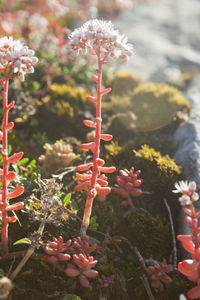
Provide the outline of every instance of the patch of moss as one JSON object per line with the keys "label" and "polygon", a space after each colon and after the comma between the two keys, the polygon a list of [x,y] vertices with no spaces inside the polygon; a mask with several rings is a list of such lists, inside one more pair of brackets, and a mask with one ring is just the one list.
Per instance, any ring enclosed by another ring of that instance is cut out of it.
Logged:
{"label": "patch of moss", "polygon": [[135,130],[140,131],[149,131],[157,129],[165,126],[171,123],[182,111],[182,114],[187,114],[190,110],[190,105],[187,99],[180,95],[177,89],[169,86],[165,84],[160,84],[148,83],[146,84],[142,84],[135,89],[131,99],[130,100],[130,105],[129,109],[134,113],[136,117],[135,124]]}
{"label": "patch of moss", "polygon": [[[48,93],[37,103],[38,107],[37,120],[38,118],[40,130],[47,132],[48,138],[54,140],[66,136],[74,136],[82,139],[86,133],[86,129],[82,122],[86,118],[92,119],[91,112],[95,112],[95,105],[87,100],[87,96],[92,93],[83,88],[78,88],[72,87],[67,84],[51,84]],[[49,118],[50,122],[46,122]]]}
{"label": "patch of moss", "polygon": [[114,95],[123,96],[132,93],[137,86],[142,83],[142,79],[138,76],[131,72],[125,71],[119,71],[115,73],[110,83],[112,90],[112,94]]}
{"label": "patch of moss", "polygon": [[169,178],[172,178],[176,172],[177,175],[178,174],[182,173],[180,168],[175,162],[172,158],[169,157],[169,155],[162,156],[161,153],[152,148],[147,145],[143,145],[138,151],[134,150],[133,150],[135,155],[140,158],[144,160],[149,162],[156,163],[156,166],[159,171],[160,169],[161,174]]}

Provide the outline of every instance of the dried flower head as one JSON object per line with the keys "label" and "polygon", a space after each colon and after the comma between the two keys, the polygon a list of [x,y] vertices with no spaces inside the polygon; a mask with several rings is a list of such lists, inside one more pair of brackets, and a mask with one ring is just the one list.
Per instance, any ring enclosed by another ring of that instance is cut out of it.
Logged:
{"label": "dried flower head", "polygon": [[38,58],[34,56],[35,52],[26,46],[19,40],[13,40],[13,37],[9,36],[11,37],[4,37],[0,38],[0,59],[1,69],[3,69],[7,67],[8,66],[13,68],[14,74],[18,72],[18,76],[21,81],[24,81],[25,74],[34,72],[34,69],[33,64],[38,62]]}
{"label": "dried flower head", "polygon": [[182,206],[189,205],[194,201],[196,201],[199,199],[199,195],[195,192],[196,190],[196,183],[193,181],[187,182],[189,181],[180,181],[178,184],[176,181],[175,186],[176,189],[171,192],[177,193],[181,193],[182,195],[179,199],[180,203]]}
{"label": "dried flower head", "polygon": [[55,182],[55,179],[48,179],[44,180],[38,179],[37,182],[39,186],[41,192],[40,197],[37,198],[35,194],[33,194],[29,197],[28,202],[25,206],[25,208],[24,212],[28,212],[30,217],[32,221],[40,221],[45,220],[46,223],[53,223],[53,224],[58,226],[64,221],[68,220],[68,214],[65,209],[65,208],[62,204],[62,203],[58,198],[57,193],[61,191],[62,185],[59,184]]}
{"label": "dried flower head", "polygon": [[70,36],[66,47],[71,50],[73,55],[76,56],[87,53],[88,49],[92,53],[97,54],[101,54],[101,58],[116,61],[122,62],[126,61],[127,57],[132,55],[132,45],[127,42],[127,37],[123,35],[120,35],[118,30],[115,30],[113,25],[111,21],[106,21],[94,19],[95,20],[90,20],[86,22],[83,26],[73,31]]}

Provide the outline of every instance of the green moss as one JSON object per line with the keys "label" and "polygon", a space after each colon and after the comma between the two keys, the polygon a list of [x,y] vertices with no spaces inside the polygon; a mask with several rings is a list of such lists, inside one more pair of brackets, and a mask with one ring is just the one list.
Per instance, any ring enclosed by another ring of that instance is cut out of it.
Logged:
{"label": "green moss", "polygon": [[131,242],[138,248],[141,253],[143,257],[147,258],[151,257],[161,262],[164,258],[168,258],[172,250],[172,239],[170,231],[169,223],[158,217],[147,214],[141,211],[137,211],[137,212],[128,216],[126,220],[126,227],[129,227],[126,230],[128,234],[126,235]]}
{"label": "green moss", "polygon": [[140,131],[148,131],[157,129],[167,125],[171,123],[180,113],[184,114],[188,113],[190,109],[190,105],[188,101],[182,96],[178,92],[178,90],[165,84],[161,84],[147,83],[139,86],[135,89],[131,99],[130,100],[130,105],[129,109],[134,113],[136,117],[135,124],[135,130]]}
{"label": "green moss", "polygon": [[[39,120],[39,124],[40,130],[45,131],[50,140],[54,140],[66,136],[74,136],[82,139],[85,138],[86,129],[83,125],[82,121],[86,118],[91,118],[90,112],[95,111],[95,105],[87,100],[87,96],[92,93],[83,88],[78,88],[72,87],[67,84],[52,84],[49,88],[48,92],[44,98],[37,102],[38,107],[38,111],[37,118]],[[51,122],[45,122],[50,118]]]}
{"label": "green moss", "polygon": [[180,174],[181,173],[181,169],[180,168],[175,162],[172,158],[169,157],[169,155],[162,156],[161,153],[152,148],[151,148],[147,145],[143,145],[138,151],[134,150],[134,154],[138,157],[146,161],[153,162],[151,163],[155,162],[157,167],[163,175],[167,177],[172,177],[176,172],[176,174]]}

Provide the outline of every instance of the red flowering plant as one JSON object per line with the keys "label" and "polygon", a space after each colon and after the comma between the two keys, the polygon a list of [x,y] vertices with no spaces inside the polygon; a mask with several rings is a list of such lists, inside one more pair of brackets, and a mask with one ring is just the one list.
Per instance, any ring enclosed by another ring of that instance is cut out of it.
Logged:
{"label": "red flowering plant", "polygon": [[192,259],[187,259],[182,261],[178,263],[178,268],[181,273],[185,275],[188,279],[197,283],[197,286],[196,286],[187,292],[187,297],[190,299],[195,299],[200,297],[200,247],[199,243],[200,239],[200,227],[198,227],[198,220],[200,216],[200,211],[196,212],[195,205],[194,207],[194,202],[198,200],[199,196],[196,192],[196,184],[194,181],[188,182],[181,181],[175,184],[176,190],[172,191],[175,193],[179,193],[183,194],[179,198],[180,204],[185,207],[183,209],[186,215],[185,220],[191,229],[191,234],[187,235],[178,235],[177,238],[181,241],[182,245],[186,251],[190,253]]}
{"label": "red flowering plant", "polygon": [[8,132],[14,127],[14,123],[8,121],[8,113],[13,107],[15,103],[14,101],[8,102],[8,94],[9,82],[13,77],[14,73],[16,73],[21,81],[24,81],[25,74],[34,72],[33,64],[39,60],[34,56],[35,52],[26,46],[19,40],[15,40],[11,37],[4,37],[0,39],[0,69],[2,76],[0,82],[3,88],[2,94],[3,100],[3,113],[2,130],[0,133],[0,139],[2,140],[1,151],[3,166],[0,170],[1,181],[2,185],[0,193],[1,194],[0,201],[0,215],[2,223],[1,228],[2,255],[5,256],[8,252],[8,223],[13,223],[17,219],[14,213],[10,216],[8,212],[13,212],[22,208],[24,204],[23,202],[18,202],[14,204],[10,204],[9,201],[23,194],[24,190],[23,186],[19,186],[14,190],[9,187],[10,182],[14,180],[16,176],[15,172],[9,170],[9,165],[17,163],[23,157],[23,152],[19,152],[14,154],[9,157],[8,152]]}
{"label": "red flowering plant", "polygon": [[134,170],[133,166],[129,171],[127,169],[121,170],[119,171],[120,175],[118,177],[117,175],[117,180],[118,186],[114,191],[121,196],[121,197],[126,199],[121,202],[121,205],[131,205],[129,206],[133,209],[135,208],[132,201],[132,197],[137,197],[141,195],[143,193],[141,189],[139,188],[142,183],[143,180],[138,178],[138,177],[141,173],[141,171],[140,170],[134,171]]}
{"label": "red flowering plant", "polygon": [[101,140],[108,141],[112,140],[112,135],[108,134],[101,134],[101,127],[102,122],[101,113],[101,106],[102,96],[110,92],[111,88],[102,89],[102,69],[103,65],[107,65],[112,61],[125,62],[128,56],[132,55],[132,46],[127,43],[127,39],[124,35],[120,35],[118,31],[114,29],[113,24],[109,21],[102,21],[95,19],[87,22],[81,27],[73,31],[70,36],[67,45],[67,49],[71,51],[74,56],[77,56],[81,54],[85,54],[88,52],[96,57],[98,66],[97,69],[97,74],[93,74],[92,77],[97,86],[97,97],[89,96],[88,100],[92,102],[96,105],[96,116],[94,120],[85,120],[84,124],[88,127],[95,129],[95,141],[80,145],[83,150],[91,150],[93,154],[93,161],[76,167],[76,171],[80,172],[85,171],[85,173],[77,173],[76,176],[78,181],[74,191],[89,190],[84,211],[84,214],[81,229],[81,234],[82,236],[86,235],[87,229],[89,225],[90,217],[92,209],[93,201],[96,196],[105,196],[110,193],[111,189],[108,185],[107,178],[104,173],[111,173],[115,171],[115,167],[104,167],[105,161],[100,158],[100,144]]}

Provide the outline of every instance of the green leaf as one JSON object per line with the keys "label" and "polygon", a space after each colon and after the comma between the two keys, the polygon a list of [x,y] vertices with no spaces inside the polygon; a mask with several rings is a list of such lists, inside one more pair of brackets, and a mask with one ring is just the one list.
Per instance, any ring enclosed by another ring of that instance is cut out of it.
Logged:
{"label": "green leaf", "polygon": [[32,160],[29,164],[29,166],[34,167],[36,167],[36,160]]}
{"label": "green leaf", "polygon": [[96,230],[97,229],[99,225],[96,220],[96,218],[98,217],[94,216],[90,218],[90,228]]}
{"label": "green leaf", "polygon": [[36,91],[41,87],[40,83],[36,81],[35,81],[31,84],[33,84],[33,90]]}
{"label": "green leaf", "polygon": [[65,300],[81,300],[81,298],[73,294],[69,294],[67,295],[62,299]]}
{"label": "green leaf", "polygon": [[78,209],[78,205],[77,204],[73,199],[71,203],[71,208],[74,213],[77,213]]}
{"label": "green leaf", "polygon": [[19,240],[14,243],[13,244],[13,245],[24,244],[31,244],[31,241],[27,238],[23,238]]}
{"label": "green leaf", "polygon": [[29,160],[28,158],[24,158],[20,160],[17,164],[19,166],[25,165]]}
{"label": "green leaf", "polygon": [[4,272],[2,268],[0,268],[0,277],[3,277],[4,276]]}
{"label": "green leaf", "polygon": [[65,197],[63,201],[64,206],[68,206],[67,205],[71,199],[71,193],[68,193]]}

